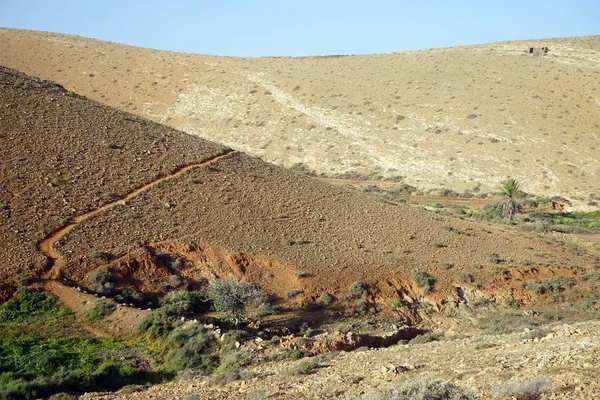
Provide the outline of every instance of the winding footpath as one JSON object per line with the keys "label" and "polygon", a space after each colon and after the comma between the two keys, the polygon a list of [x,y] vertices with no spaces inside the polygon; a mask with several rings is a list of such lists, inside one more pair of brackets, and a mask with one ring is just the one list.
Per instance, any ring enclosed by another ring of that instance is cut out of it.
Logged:
{"label": "winding footpath", "polygon": [[47,280],[55,280],[59,277],[60,269],[64,264],[64,260],[59,252],[54,248],[56,243],[84,221],[92,217],[119,205],[126,205],[127,202],[157,185],[165,181],[173,179],[183,174],[192,169],[213,163],[237,152],[232,149],[228,149],[222,153],[199,163],[195,163],[179,167],[174,172],[145,184],[142,186],[130,192],[118,200],[106,204],[98,208],[78,216],[72,219],[65,225],[59,229],[51,233],[39,243],[39,250],[48,258],[48,263],[43,278]]}

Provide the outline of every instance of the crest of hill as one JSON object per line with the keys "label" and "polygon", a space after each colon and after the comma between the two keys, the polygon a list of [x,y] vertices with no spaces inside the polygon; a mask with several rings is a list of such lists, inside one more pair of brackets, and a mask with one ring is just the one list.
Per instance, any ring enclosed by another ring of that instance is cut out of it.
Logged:
{"label": "crest of hill", "polygon": [[300,164],[306,169],[331,175],[354,172],[368,176],[401,177],[405,182],[422,189],[448,188],[457,191],[492,191],[507,175],[516,178],[530,194],[567,197],[577,209],[591,208],[593,197],[600,197],[600,135],[600,36],[506,42],[482,45],[362,56],[247,59],[186,54],[139,48],[60,34],[6,29],[0,29],[0,64],[46,79],[59,81],[77,93],[130,112],[234,148],[286,167]]}
{"label": "crest of hill", "polygon": [[[171,267],[161,270],[160,257],[186,258],[188,262],[179,273],[187,279],[199,279],[195,268],[202,264],[204,276],[236,275],[259,284],[266,290],[280,294],[282,290],[300,289],[309,300],[326,291],[338,294],[355,281],[364,281],[383,291],[403,287],[408,293],[417,290],[409,279],[414,268],[436,277],[438,296],[456,297],[455,283],[461,271],[497,295],[508,293],[507,286],[517,287],[525,277],[575,275],[594,266],[593,255],[575,247],[520,232],[443,217],[404,206],[384,203],[364,194],[329,185],[192,136],[72,94],[56,84],[32,79],[11,69],[0,68],[0,84],[3,94],[0,112],[0,133],[5,144],[1,151],[2,217],[0,254],[4,257],[0,276],[8,292],[12,276],[20,272],[42,277],[50,262],[40,250],[40,243],[63,225],[89,214],[54,245],[62,258],[61,275],[80,283],[105,260],[122,272],[127,285],[150,285],[156,279],[178,271]],[[508,274],[497,266],[500,261],[516,269]],[[172,174],[183,167],[205,163],[178,175]],[[108,260],[93,258],[94,251],[109,255]],[[112,208],[100,209],[105,204],[114,204]],[[156,181],[168,175],[173,179]]]}

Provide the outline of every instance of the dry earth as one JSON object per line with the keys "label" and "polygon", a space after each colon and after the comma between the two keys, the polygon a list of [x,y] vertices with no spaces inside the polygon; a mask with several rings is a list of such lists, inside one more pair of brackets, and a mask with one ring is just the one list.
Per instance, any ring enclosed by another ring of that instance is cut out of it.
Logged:
{"label": "dry earth", "polygon": [[597,371],[600,364],[600,324],[597,320],[579,323],[554,325],[540,338],[531,339],[531,331],[523,331],[509,334],[495,335],[456,336],[448,340],[415,345],[399,344],[388,348],[336,353],[321,359],[319,368],[309,375],[295,375],[289,371],[306,360],[265,363],[249,368],[252,378],[231,383],[223,386],[211,384],[208,380],[199,379],[154,386],[137,392],[93,393],[85,394],[82,399],[261,399],[352,398],[378,399],[377,393],[412,376],[422,374],[435,379],[448,380],[460,385],[476,388],[481,399],[508,398],[494,395],[500,389],[512,384],[538,378],[545,378],[552,389],[540,399],[596,399],[600,394]]}
{"label": "dry earth", "polygon": [[[578,209],[593,208],[593,197],[600,197],[600,125],[600,36],[520,41],[374,55],[251,59],[197,55],[151,50],[59,34],[0,28],[0,64],[46,79],[58,81],[77,93],[285,166],[301,163],[308,169],[327,174],[355,171],[366,175],[402,176],[406,182],[423,189],[449,188],[459,192],[473,190],[491,191],[506,175],[518,179],[531,194],[568,197]],[[540,51],[543,46],[550,47],[547,55]],[[534,55],[528,53],[529,47],[535,47]]]}
{"label": "dry earth", "polygon": [[[523,288],[523,283],[539,283],[558,276],[576,277],[597,266],[596,250],[547,237],[440,216],[406,206],[386,203],[364,194],[285,170],[248,156],[73,95],[50,83],[38,82],[9,69],[0,70],[0,80],[3,93],[0,126],[3,139],[12,145],[2,148],[2,209],[6,222],[2,226],[1,253],[5,261],[0,272],[7,296],[13,287],[11,279],[17,272],[89,286],[86,276],[105,265],[114,271],[117,287],[134,287],[154,296],[176,288],[186,281],[193,287],[204,279],[231,275],[254,282],[275,296],[285,299],[287,291],[298,290],[297,305],[307,304],[326,292],[340,298],[353,281],[370,283],[373,302],[386,309],[392,296],[418,305],[424,294],[411,277],[413,269],[428,273],[437,279],[436,290],[425,296],[438,307],[454,307],[455,303],[485,296],[499,302],[507,299],[533,303],[541,299]],[[571,301],[595,296],[595,288],[584,281],[566,295]]]}

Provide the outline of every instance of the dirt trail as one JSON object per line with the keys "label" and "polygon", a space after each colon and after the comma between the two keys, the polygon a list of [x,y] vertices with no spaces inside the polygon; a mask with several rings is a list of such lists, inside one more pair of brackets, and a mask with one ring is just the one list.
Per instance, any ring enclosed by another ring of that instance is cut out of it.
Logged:
{"label": "dirt trail", "polygon": [[205,161],[180,167],[172,173],[152,181],[136,189],[118,200],[106,204],[101,207],[76,217],[67,224],[58,230],[53,232],[39,243],[39,249],[48,259],[47,271],[44,275],[43,279],[57,279],[59,275],[60,269],[64,262],[60,254],[55,248],[56,242],[66,236],[70,231],[89,218],[108,210],[118,205],[125,205],[128,201],[145,192],[164,181],[175,178],[185,173],[191,169],[212,163],[228,156],[236,152],[230,149]]}

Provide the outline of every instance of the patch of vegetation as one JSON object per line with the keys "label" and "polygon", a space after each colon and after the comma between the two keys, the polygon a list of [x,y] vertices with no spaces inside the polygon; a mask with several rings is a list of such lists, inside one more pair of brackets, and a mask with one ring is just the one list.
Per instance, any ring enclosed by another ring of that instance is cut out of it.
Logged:
{"label": "patch of vegetation", "polygon": [[169,293],[164,297],[160,299],[161,306],[153,311],[141,321],[137,328],[138,332],[146,334],[149,338],[154,339],[165,337],[179,325],[181,324],[181,317],[185,317],[204,312],[209,310],[210,304],[203,294],[198,292],[175,291]]}
{"label": "patch of vegetation", "polygon": [[253,354],[246,350],[237,350],[228,352],[222,356],[220,364],[213,374],[211,381],[217,383],[223,384],[235,380],[249,378],[249,375],[243,373],[242,368],[251,364],[254,360]]}
{"label": "patch of vegetation", "polygon": [[542,395],[548,392],[552,389],[552,386],[545,378],[537,377],[530,380],[521,382],[514,382],[506,384],[505,386],[495,391],[496,397],[508,398],[520,400],[535,400],[540,399]]}
{"label": "patch of vegetation", "polygon": [[586,280],[591,280],[600,281],[600,271],[591,271],[582,275],[580,279],[585,281]]}
{"label": "patch of vegetation", "polygon": [[311,354],[298,349],[291,350],[285,349],[280,350],[265,354],[261,359],[266,362],[274,361],[293,360],[297,360],[306,357],[310,356]]}
{"label": "patch of vegetation", "polygon": [[114,283],[115,279],[112,271],[109,267],[101,266],[89,274],[86,279],[91,285],[90,289],[98,293],[103,294],[109,295],[113,293],[114,289]]}
{"label": "patch of vegetation", "polygon": [[376,392],[367,394],[366,398],[376,398],[382,400],[438,400],[474,400],[478,398],[476,391],[474,389],[439,380],[434,380],[422,375],[410,377],[403,382],[397,385],[389,384],[380,386]]}
{"label": "patch of vegetation", "polygon": [[557,293],[562,292],[576,285],[576,282],[574,278],[569,276],[561,276],[539,283],[527,283],[525,286],[526,289],[533,292],[537,294],[553,293]]}
{"label": "patch of vegetation", "polygon": [[217,355],[218,343],[214,334],[201,325],[197,324],[191,326],[175,329],[168,337],[167,343],[170,348],[165,357],[165,369],[172,374],[188,374],[192,371],[195,376],[200,375],[207,375],[216,370],[219,364],[219,359]]}
{"label": "patch of vegetation", "polygon": [[36,290],[24,287],[19,287],[15,297],[5,302],[0,305],[0,334],[15,333],[24,333],[39,332],[44,335],[61,334],[73,324],[74,318],[70,312],[60,304],[56,296],[40,290]]}
{"label": "patch of vegetation", "polygon": [[346,314],[356,316],[360,315],[375,314],[377,310],[374,305],[363,299],[357,299],[354,304],[346,309]]}
{"label": "patch of vegetation", "polygon": [[335,299],[334,298],[331,294],[327,293],[323,293],[319,296],[319,300],[322,304],[327,305],[331,304]]}
{"label": "patch of vegetation", "polygon": [[245,318],[249,307],[258,307],[268,303],[267,297],[259,291],[257,287],[248,283],[241,282],[231,279],[217,279],[211,283],[207,291],[208,297],[212,300],[214,309],[221,314],[221,318],[225,321],[237,324]]}
{"label": "patch of vegetation", "polygon": [[426,294],[433,290],[436,282],[435,278],[428,274],[428,273],[417,270],[413,270],[412,275],[412,279],[422,292],[424,294]]}
{"label": "patch of vegetation", "polygon": [[88,320],[93,322],[101,320],[112,313],[113,313],[116,308],[115,304],[111,302],[104,300],[99,300],[94,304],[95,305],[88,310],[86,316]]}
{"label": "patch of vegetation", "polygon": [[297,289],[291,289],[287,291],[286,290],[285,297],[289,299],[293,298],[297,296],[301,293],[301,291]]}
{"label": "patch of vegetation", "polygon": [[286,372],[291,375],[308,375],[313,373],[322,365],[318,361],[313,358],[310,358],[299,363],[291,367]]}
{"label": "patch of vegetation", "polygon": [[113,297],[118,302],[125,303],[129,303],[133,304],[137,306],[146,306],[147,302],[143,293],[139,292],[126,288],[125,288],[120,291],[121,292]]}
{"label": "patch of vegetation", "polygon": [[443,339],[444,337],[445,336],[441,333],[437,332],[428,332],[423,334],[415,337],[409,341],[409,344],[422,344],[431,342],[435,341],[439,341]]}
{"label": "patch of vegetation", "polygon": [[[20,287],[16,296],[0,305],[0,398],[13,399],[25,399],[45,397],[61,398],[54,394],[66,392],[79,394],[84,391],[113,390],[130,383],[146,382],[149,378],[136,367],[137,357],[131,349],[114,340],[97,340],[72,336],[77,332],[74,316],[60,304],[55,296],[44,291]],[[69,395],[64,393],[62,398]]]}
{"label": "patch of vegetation", "polygon": [[369,293],[369,286],[365,283],[358,281],[353,282],[349,288],[348,292],[344,297],[343,295],[344,300],[350,300],[364,298],[368,297]]}
{"label": "patch of vegetation", "polygon": [[391,305],[397,308],[403,307],[404,305],[404,303],[402,299],[398,298],[392,298],[390,301]]}

